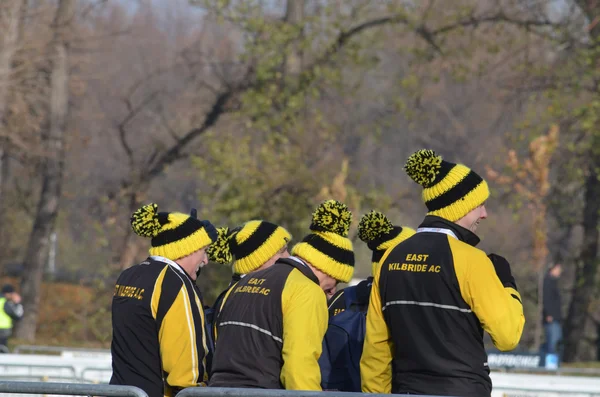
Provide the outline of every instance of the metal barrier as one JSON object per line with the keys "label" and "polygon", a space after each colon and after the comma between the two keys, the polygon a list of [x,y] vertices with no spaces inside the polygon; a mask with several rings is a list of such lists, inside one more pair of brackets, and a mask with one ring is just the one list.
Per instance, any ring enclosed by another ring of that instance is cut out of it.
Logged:
{"label": "metal barrier", "polygon": [[[0,363],[0,368],[4,369],[5,366],[8,370],[9,368],[16,369],[27,369],[28,375],[32,375],[32,371],[35,368],[45,369],[48,373],[50,369],[57,370],[62,372],[64,370],[69,371],[71,376],[76,377],[76,370],[74,366],[70,365],[65,365],[43,364],[29,364],[25,365],[17,363]],[[5,372],[10,372],[9,370]]]}
{"label": "metal barrier", "polygon": [[[144,391],[137,387],[101,384],[96,385],[72,383],[33,382],[9,381],[0,381],[0,394],[8,393],[21,395],[28,394],[70,396],[74,395],[91,396],[122,397],[149,397]],[[366,396],[361,393],[309,391],[273,390],[242,388],[224,388],[190,387],[179,392],[177,397],[322,397],[326,396],[341,397],[351,397]],[[550,385],[543,390],[538,387],[518,386],[505,386],[495,387],[491,396],[523,396],[533,392],[535,396],[566,396],[571,395],[579,397],[586,396],[593,397],[600,396],[598,389],[589,388],[584,385],[580,387],[558,387]],[[369,397],[390,397],[386,394],[369,394]],[[440,396],[421,396],[425,397],[442,397]]]}
{"label": "metal barrier", "polygon": [[[366,396],[368,395],[362,393],[342,392],[303,391],[283,390],[262,389],[240,388],[193,387],[184,389],[177,394],[177,397],[266,397],[325,397],[329,396],[334,397],[351,397]],[[390,394],[368,394],[369,397],[390,397]],[[440,396],[420,396],[423,397],[442,397]]]}
{"label": "metal barrier", "polygon": [[94,396],[119,397],[149,397],[146,393],[138,387],[100,384],[92,385],[88,384],[66,383],[38,382],[0,381],[0,393],[34,394],[53,395],[71,395]]}
{"label": "metal barrier", "polygon": [[499,367],[491,369],[496,372],[507,373],[530,373],[534,374],[555,375],[559,376],[562,375],[579,375],[596,376],[600,376],[600,368],[572,367],[560,367],[556,369],[536,368],[510,368]]}
{"label": "metal barrier", "polygon": [[46,382],[66,382],[70,383],[91,384],[96,384],[100,383],[84,379],[77,378],[65,376],[41,375],[10,375],[0,374],[0,381],[25,381],[29,382],[33,381]]}
{"label": "metal barrier", "polygon": [[491,372],[493,388],[491,397],[512,397],[519,396],[556,397],[600,397],[600,378],[596,377],[570,376],[542,375]]}
{"label": "metal barrier", "polygon": [[98,353],[110,353],[110,349],[83,348],[72,347],[58,346],[29,345],[17,345],[13,350],[13,354],[18,354],[24,352],[35,352],[58,353],[59,356],[63,351],[85,352]]}
{"label": "metal barrier", "polygon": [[18,376],[25,375],[32,375],[57,377],[70,377],[79,382],[85,380],[91,383],[109,383],[112,373],[112,369],[111,360],[105,357],[101,358],[77,357],[68,357],[49,355],[25,354],[0,354],[0,374],[5,375],[14,375],[16,381]]}
{"label": "metal barrier", "polygon": [[80,373],[80,378],[83,379],[92,380],[97,382],[101,382],[101,379],[90,374],[91,373],[104,373],[108,374],[103,378],[110,380],[110,379],[112,375],[112,367],[110,368],[98,367],[85,367]]}

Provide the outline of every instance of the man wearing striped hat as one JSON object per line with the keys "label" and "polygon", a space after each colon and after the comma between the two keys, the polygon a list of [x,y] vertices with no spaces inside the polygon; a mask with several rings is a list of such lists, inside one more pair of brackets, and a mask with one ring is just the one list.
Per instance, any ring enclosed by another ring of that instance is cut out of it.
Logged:
{"label": "man wearing striped hat", "polygon": [[[243,277],[254,272],[265,269],[271,266],[280,258],[285,258],[289,257],[288,246],[292,236],[285,228],[263,220],[251,220],[233,229],[226,227],[217,228],[218,238],[208,249],[207,253],[211,261],[225,265],[232,263],[231,267],[233,272],[232,278],[227,288],[219,294],[214,303],[212,308],[206,311],[207,323],[209,327],[207,331],[210,339],[209,347],[211,351],[209,358],[209,368],[212,364],[217,336],[216,322],[225,297],[231,287],[238,283]],[[212,374],[211,367],[208,375]]]}
{"label": "man wearing striped hat", "polygon": [[[227,291],[215,322],[217,340],[209,387],[236,387],[299,390],[321,390],[321,377],[318,360],[322,350],[322,342],[327,326],[327,312],[326,293],[334,293],[338,282],[348,282],[353,275],[354,257],[351,241],[347,238],[352,214],[345,205],[334,200],[328,200],[320,204],[314,212],[309,234],[292,249],[292,257],[277,259],[273,265],[248,273]],[[250,245],[238,240],[233,245],[244,246],[243,254],[254,252],[263,260],[270,255],[263,252],[263,245]],[[251,234],[245,241],[256,241]],[[247,272],[250,268],[243,267],[240,272]]]}
{"label": "man wearing striped hat", "polygon": [[[378,265],[385,252],[389,249],[394,247],[415,233],[415,231],[409,227],[396,226],[381,212],[372,210],[361,218],[358,227],[358,235],[361,241],[367,244],[372,252],[371,259],[371,276],[355,285],[340,290],[331,297],[328,303],[329,314],[330,318],[346,310],[349,304],[356,305],[358,310],[366,310],[368,305],[374,275]],[[349,300],[346,293],[352,292],[353,299]]]}
{"label": "man wearing striped hat", "polygon": [[188,214],[176,212],[158,212],[158,204],[152,203],[140,208],[133,213],[130,220],[132,229],[137,235],[151,239],[150,255],[146,260],[123,271],[117,279],[112,304],[112,336],[111,351],[113,373],[109,384],[137,386],[146,392],[149,397],[171,397],[186,387],[206,386],[208,376],[206,359],[208,351],[201,293],[195,283],[201,268],[208,263],[206,250],[217,238],[217,230],[208,220],[198,220],[194,209]]}
{"label": "man wearing striped hat", "polygon": [[324,390],[333,390],[351,392],[361,392],[360,360],[364,342],[367,311],[369,304],[369,299],[373,283],[373,276],[376,272],[379,262],[387,250],[391,249],[415,233],[410,227],[395,226],[382,212],[372,211],[361,217],[358,227],[358,236],[372,250],[371,263],[372,271],[370,276],[356,285],[347,287],[337,292],[328,302],[329,318],[328,330],[324,338],[323,351],[319,361],[322,378],[322,386]]}
{"label": "man wearing striped hat", "polygon": [[486,181],[465,165],[447,162],[430,150],[420,150],[410,156],[405,166],[406,173],[424,188],[422,196],[429,212],[415,234],[385,254],[375,275],[368,311],[365,343],[361,361],[362,391],[370,393],[422,394],[479,397],[490,396],[492,387],[482,333],[487,331],[498,350],[505,351],[514,349],[520,340],[525,321],[521,300],[507,260],[495,254],[487,255],[476,247],[480,240],[475,234],[480,221],[488,218],[485,203],[489,196],[489,189]]}

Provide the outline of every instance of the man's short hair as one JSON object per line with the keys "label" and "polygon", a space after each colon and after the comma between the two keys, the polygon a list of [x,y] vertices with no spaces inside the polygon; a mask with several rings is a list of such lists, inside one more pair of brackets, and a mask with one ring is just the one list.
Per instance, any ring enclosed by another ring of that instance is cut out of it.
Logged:
{"label": "man's short hair", "polygon": [[15,288],[10,284],[5,284],[2,288],[2,294],[11,293],[15,292]]}

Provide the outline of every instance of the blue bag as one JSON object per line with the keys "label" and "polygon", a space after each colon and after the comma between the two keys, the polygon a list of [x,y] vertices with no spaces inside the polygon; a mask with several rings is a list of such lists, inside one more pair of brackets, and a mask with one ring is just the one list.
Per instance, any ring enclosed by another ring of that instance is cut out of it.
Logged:
{"label": "blue bag", "polygon": [[361,392],[360,369],[360,362],[366,330],[366,315],[368,304],[357,302],[356,286],[344,288],[345,307],[344,311],[330,318],[328,328],[323,341],[323,351],[319,361],[321,372],[321,383],[323,390],[335,390],[349,392]]}

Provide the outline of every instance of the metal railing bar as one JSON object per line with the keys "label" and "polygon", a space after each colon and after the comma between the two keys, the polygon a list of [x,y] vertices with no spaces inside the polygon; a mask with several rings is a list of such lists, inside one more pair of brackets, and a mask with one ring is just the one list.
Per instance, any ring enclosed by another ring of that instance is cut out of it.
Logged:
{"label": "metal railing bar", "polygon": [[68,383],[91,384],[97,384],[99,383],[90,380],[82,379],[71,377],[55,376],[33,375],[20,375],[16,376],[10,375],[0,375],[0,381],[18,381],[31,382],[35,381],[42,382],[61,382]]}
{"label": "metal railing bar", "polygon": [[[326,396],[337,397],[352,397],[365,396],[365,394],[360,393],[329,391],[325,392],[321,391],[301,391],[285,390],[261,389],[239,388],[191,387],[182,390],[177,395],[177,397],[263,397],[322,397]],[[369,397],[389,397],[389,394],[368,394]],[[423,397],[441,397],[439,396],[420,396]]]}
{"label": "metal railing bar", "polygon": [[81,372],[84,373],[88,371],[103,371],[101,372],[111,371],[113,370],[112,367],[84,367]]}
{"label": "metal railing bar", "polygon": [[71,365],[63,365],[43,364],[39,364],[19,363],[0,363],[0,367],[25,367],[30,368],[28,367],[41,368],[47,368],[66,369],[70,369],[74,371],[75,371],[75,367]]}
{"label": "metal railing bar", "polygon": [[556,374],[558,375],[563,374],[580,373],[585,374],[600,375],[600,368],[588,368],[566,367],[561,367],[556,369],[534,368],[512,368],[494,367],[491,368],[492,372],[512,373],[529,373]]}
{"label": "metal railing bar", "polygon": [[523,392],[527,393],[531,392],[538,393],[560,393],[560,395],[574,395],[579,396],[583,394],[598,395],[600,394],[600,391],[597,389],[587,389],[565,390],[561,388],[549,388],[545,389],[523,386],[499,386],[492,389],[497,391],[518,393]]}
{"label": "metal railing bar", "polygon": [[75,383],[39,382],[4,381],[0,381],[0,393],[36,394],[69,395],[101,396],[112,397],[149,397],[142,389],[132,386],[111,385],[103,384],[81,384]]}
{"label": "metal railing bar", "polygon": [[90,348],[75,347],[55,346],[46,346],[42,345],[38,346],[36,345],[18,345],[13,349],[13,353],[18,353],[22,351],[38,351],[57,352],[59,353],[65,351],[89,352],[96,353],[110,353],[110,349]]}

